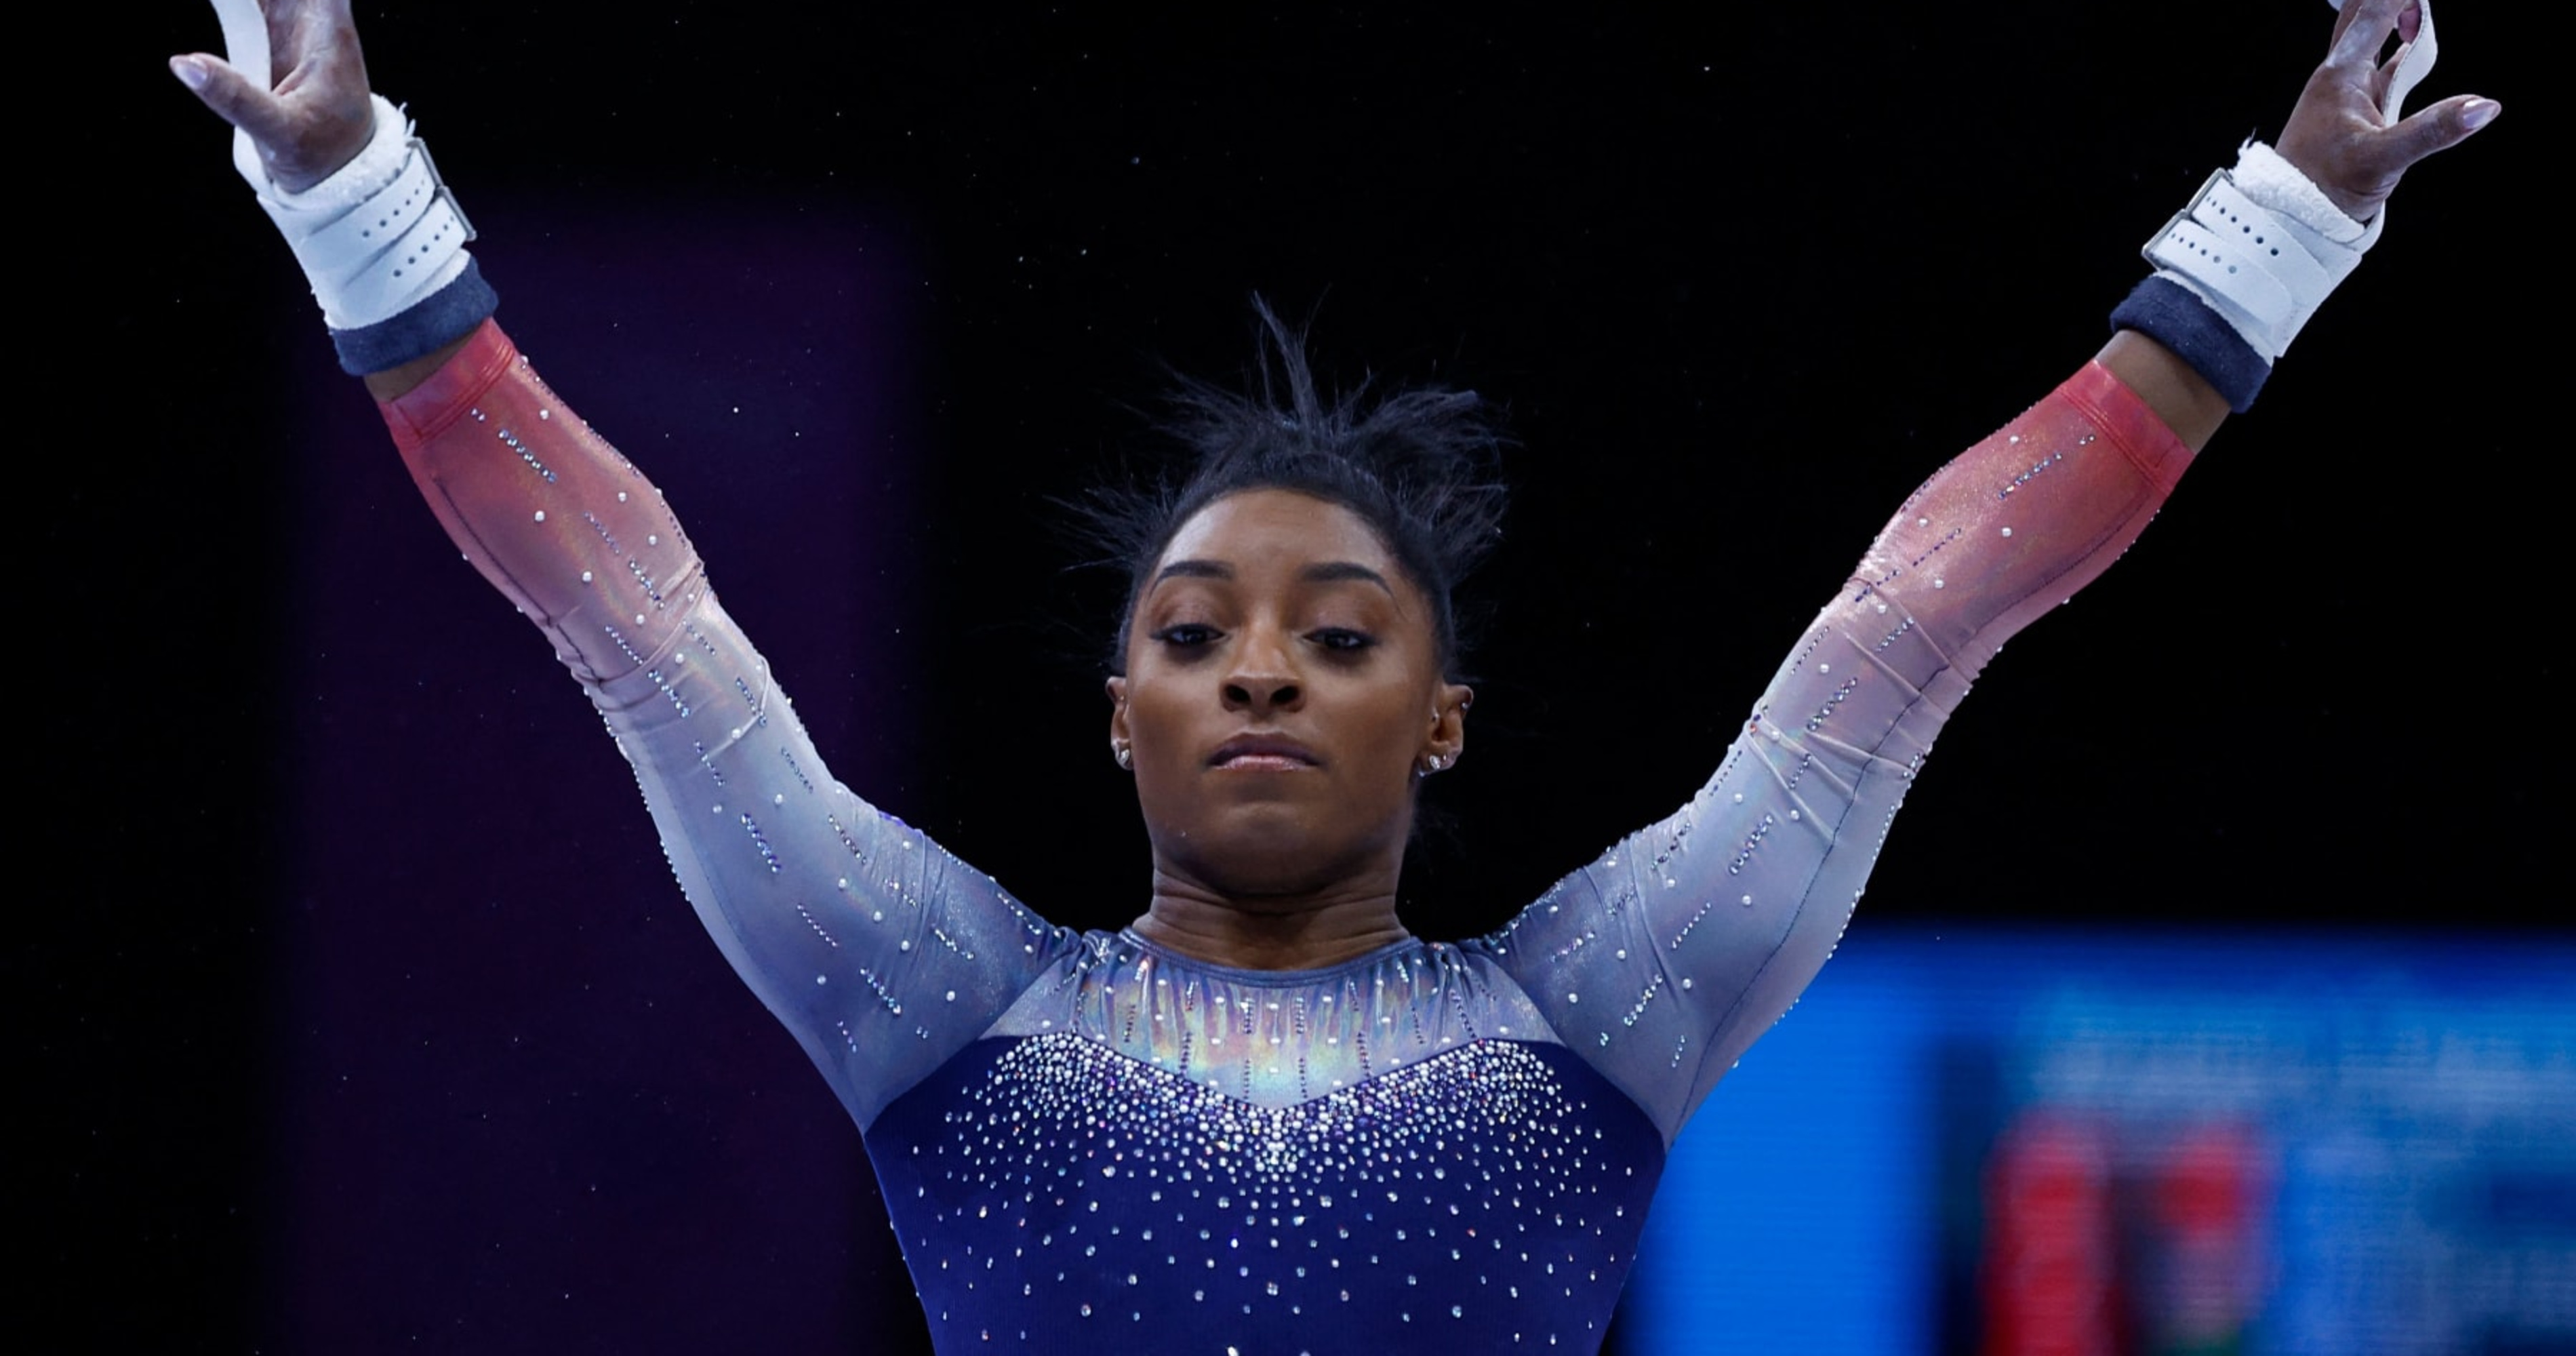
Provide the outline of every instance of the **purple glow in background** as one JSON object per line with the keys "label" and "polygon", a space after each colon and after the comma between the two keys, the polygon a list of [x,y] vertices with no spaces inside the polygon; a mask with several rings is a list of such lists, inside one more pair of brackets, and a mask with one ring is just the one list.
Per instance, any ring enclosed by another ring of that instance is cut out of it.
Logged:
{"label": "purple glow in background", "polygon": [[[363,395],[337,373],[298,363],[301,414],[295,662],[281,674],[294,737],[290,906],[282,910],[275,1162],[280,1221],[271,1262],[273,1321],[303,1351],[378,1351],[418,1341],[460,1350],[858,1350],[858,1319],[909,1321],[910,1304],[856,1132],[794,1043],[729,971],[677,889],[625,765],[546,645],[445,543]],[[480,252],[503,286],[503,321],[550,384],[656,480],[709,560],[710,579],[758,641],[841,779],[881,797],[900,794],[910,723],[864,717],[905,703],[903,534],[874,528],[909,512],[917,394],[900,232],[857,214],[817,221],[729,212],[721,223],[524,211],[488,201],[477,212],[510,225]]]}

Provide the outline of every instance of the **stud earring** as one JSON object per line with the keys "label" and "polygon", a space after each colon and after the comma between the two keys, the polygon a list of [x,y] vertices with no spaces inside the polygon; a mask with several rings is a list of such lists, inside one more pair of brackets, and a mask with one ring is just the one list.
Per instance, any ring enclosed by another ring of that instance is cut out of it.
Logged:
{"label": "stud earring", "polygon": [[1133,765],[1132,749],[1128,744],[1122,743],[1113,744],[1113,756],[1120,769],[1132,771]]}

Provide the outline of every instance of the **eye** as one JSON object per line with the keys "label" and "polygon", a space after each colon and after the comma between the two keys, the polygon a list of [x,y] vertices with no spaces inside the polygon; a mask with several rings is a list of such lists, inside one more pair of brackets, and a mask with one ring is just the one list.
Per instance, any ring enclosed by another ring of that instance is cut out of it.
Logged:
{"label": "eye", "polygon": [[1310,634],[1309,639],[1320,647],[1329,651],[1354,653],[1373,647],[1378,643],[1375,637],[1363,632],[1346,628],[1325,628]]}
{"label": "eye", "polygon": [[1219,638],[1220,633],[1215,627],[1200,623],[1176,623],[1151,632],[1151,639],[1179,648],[1188,649],[1206,646]]}

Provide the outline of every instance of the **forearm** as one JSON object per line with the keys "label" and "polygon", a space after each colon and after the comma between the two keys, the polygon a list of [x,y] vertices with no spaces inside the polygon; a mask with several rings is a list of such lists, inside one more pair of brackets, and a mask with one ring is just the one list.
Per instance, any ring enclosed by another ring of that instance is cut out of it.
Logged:
{"label": "forearm", "polygon": [[640,704],[626,681],[668,650],[704,589],[701,565],[657,490],[536,377],[498,326],[488,321],[451,346],[449,358],[380,408],[418,487],[469,561],[553,639],[559,658],[612,709]]}
{"label": "forearm", "polygon": [[735,969],[808,1050],[863,1127],[890,1098],[978,1034],[1070,940],[1008,899],[992,882],[860,799],[832,777],[758,652],[712,594],[702,564],[660,491],[544,384],[495,325],[486,324],[382,411],[424,496],[466,559],[540,628],[600,714],[636,776],[674,871],[698,914]]}
{"label": "forearm", "polygon": [[1901,506],[1758,702],[1737,749],[1751,765],[1739,774],[1764,820],[1730,829],[1728,877],[1761,877],[1771,897],[1757,898],[1755,942],[1778,937],[1721,1028],[1702,1078],[1711,1082],[1797,998],[1838,941],[1901,801],[1947,720],[2001,645],[2039,616],[2071,600],[2129,548],[2164,502],[2195,455],[2145,398],[2095,362],[2017,418],[1944,466]]}
{"label": "forearm", "polygon": [[381,403],[391,403],[412,392],[456,355],[473,336],[470,332],[445,343],[431,352],[383,371],[366,374],[362,379],[370,394]]}
{"label": "forearm", "polygon": [[2203,449],[2230,412],[2228,400],[2189,363],[2155,340],[2134,330],[2121,330],[2093,359],[2138,397],[2184,446],[2195,453]]}
{"label": "forearm", "polygon": [[1560,885],[1492,942],[1562,1037],[1641,1103],[1668,1136],[1814,977],[1840,937],[1894,815],[1941,729],[1987,660],[2014,632],[2097,577],[2141,532],[2193,455],[2143,397],[2096,364],[1938,471],[1907,500],[1780,668],[1713,777],[1677,814],[1634,835]]}

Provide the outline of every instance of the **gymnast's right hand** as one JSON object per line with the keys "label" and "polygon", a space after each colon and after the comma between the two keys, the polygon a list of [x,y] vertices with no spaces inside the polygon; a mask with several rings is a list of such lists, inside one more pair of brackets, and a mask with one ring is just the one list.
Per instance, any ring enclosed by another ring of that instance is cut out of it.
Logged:
{"label": "gymnast's right hand", "polygon": [[244,72],[212,54],[194,53],[171,57],[171,72],[211,109],[250,136],[273,184],[289,193],[300,192],[322,181],[364,149],[375,130],[365,65],[347,0],[266,0],[262,7],[272,55],[268,71]]}

